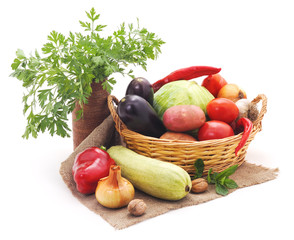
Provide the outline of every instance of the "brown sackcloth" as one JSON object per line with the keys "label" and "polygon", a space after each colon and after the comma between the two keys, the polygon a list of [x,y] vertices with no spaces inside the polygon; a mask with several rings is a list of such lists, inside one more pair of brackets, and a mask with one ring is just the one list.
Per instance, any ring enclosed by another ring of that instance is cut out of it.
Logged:
{"label": "brown sackcloth", "polygon": [[[147,205],[147,209],[145,214],[139,217],[135,217],[129,214],[126,207],[119,209],[108,209],[100,205],[97,201],[94,194],[86,196],[80,193],[76,190],[75,183],[72,176],[72,168],[75,156],[80,152],[89,147],[102,145],[108,147],[120,143],[120,138],[117,132],[115,131],[114,122],[111,116],[110,116],[90,134],[76,149],[65,161],[61,163],[60,173],[64,181],[75,197],[89,209],[98,214],[116,229],[122,229],[156,216],[166,213],[166,212],[188,206],[196,205],[202,203],[221,197],[221,196],[215,193],[214,186],[209,186],[209,190],[204,193],[198,194],[189,193],[186,197],[179,201],[166,201],[155,198],[136,190],[135,198],[143,199]],[[246,187],[275,179],[279,169],[270,169],[252,164],[245,161],[230,178],[235,180],[240,188]],[[230,189],[230,193],[234,191]]]}

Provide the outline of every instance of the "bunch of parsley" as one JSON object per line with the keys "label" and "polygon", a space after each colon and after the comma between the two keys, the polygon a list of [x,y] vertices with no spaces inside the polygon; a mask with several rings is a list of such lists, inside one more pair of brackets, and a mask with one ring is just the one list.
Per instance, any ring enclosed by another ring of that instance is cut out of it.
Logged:
{"label": "bunch of parsley", "polygon": [[[70,127],[67,124],[68,114],[72,112],[75,106],[76,101],[82,106],[87,103],[87,99],[92,93],[91,83],[94,81],[101,84],[106,91],[111,92],[116,81],[111,75],[114,73],[118,73],[129,76],[133,78],[132,71],[128,65],[139,66],[146,70],[147,60],[150,59],[155,60],[161,51],[161,47],[164,42],[153,33],[149,32],[146,28],[140,28],[139,21],[136,27],[132,24],[128,24],[122,23],[118,29],[111,36],[103,37],[99,34],[107,25],[101,25],[96,23],[100,16],[93,7],[87,14],[88,22],[79,21],[85,33],[74,33],[70,32],[68,37],[55,31],[51,32],[48,37],[49,42],[45,43],[42,48],[42,57],[37,50],[27,57],[21,49],[17,50],[15,59],[11,66],[13,71],[11,76],[20,80],[27,91],[23,97],[24,108],[23,111],[27,118],[27,125],[23,137],[27,139],[31,135],[36,138],[39,131],[44,132],[47,130],[52,135],[56,134],[63,137],[69,136]],[[82,109],[76,118],[79,119],[82,115]]]}

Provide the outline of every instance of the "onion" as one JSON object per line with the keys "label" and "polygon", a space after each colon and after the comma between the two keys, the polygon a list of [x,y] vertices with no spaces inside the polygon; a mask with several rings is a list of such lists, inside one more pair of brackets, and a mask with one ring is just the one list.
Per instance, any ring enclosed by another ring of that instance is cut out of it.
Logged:
{"label": "onion", "polygon": [[120,208],[128,205],[130,201],[134,198],[135,191],[133,185],[126,179],[121,176],[121,170],[120,166],[112,165],[109,171],[109,176],[101,179],[99,181],[96,189],[95,196],[98,202],[105,207],[110,208]]}
{"label": "onion", "polygon": [[221,88],[217,96],[217,98],[226,98],[232,100],[233,102],[237,102],[240,98],[241,99],[247,98],[246,92],[237,85],[235,84],[227,84]]}

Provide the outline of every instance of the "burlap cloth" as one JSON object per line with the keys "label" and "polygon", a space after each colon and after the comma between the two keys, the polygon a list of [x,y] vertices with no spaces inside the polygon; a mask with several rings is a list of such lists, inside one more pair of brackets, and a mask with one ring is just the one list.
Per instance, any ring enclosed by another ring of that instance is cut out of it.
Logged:
{"label": "burlap cloth", "polygon": [[[139,217],[135,217],[129,214],[126,207],[119,209],[108,209],[100,205],[97,201],[94,194],[90,195],[83,195],[77,191],[72,175],[72,168],[75,156],[80,152],[89,147],[102,145],[108,147],[115,145],[120,144],[120,138],[114,127],[114,122],[111,115],[102,122],[75,150],[65,161],[61,163],[60,173],[64,181],[74,196],[85,206],[92,211],[98,214],[116,229],[122,229],[156,216],[166,213],[166,212],[188,206],[196,205],[202,203],[221,197],[223,197],[215,193],[214,186],[209,186],[209,190],[204,193],[198,194],[189,193],[186,197],[179,201],[166,201],[155,198],[136,190],[135,198],[143,199],[147,205],[147,209],[145,214]],[[272,180],[276,178],[279,169],[271,169],[245,162],[244,162],[231,177],[231,178],[235,180],[240,188],[246,187]],[[236,190],[230,190],[230,193],[234,191]]]}

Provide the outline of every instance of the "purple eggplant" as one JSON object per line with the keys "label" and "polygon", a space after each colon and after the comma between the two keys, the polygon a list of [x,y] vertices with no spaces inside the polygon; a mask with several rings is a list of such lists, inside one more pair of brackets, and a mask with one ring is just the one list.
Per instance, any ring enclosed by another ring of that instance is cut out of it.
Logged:
{"label": "purple eggplant", "polygon": [[119,117],[130,130],[134,131],[143,135],[159,138],[162,134],[166,132],[166,130],[161,119],[157,115],[155,111],[151,105],[143,98],[137,95],[127,95],[123,98],[122,98],[118,104],[117,111]]}
{"label": "purple eggplant", "polygon": [[126,95],[136,95],[140,96],[150,103],[152,107],[153,103],[154,93],[151,83],[146,79],[142,77],[136,77],[138,78],[134,78],[129,84],[126,91]]}

